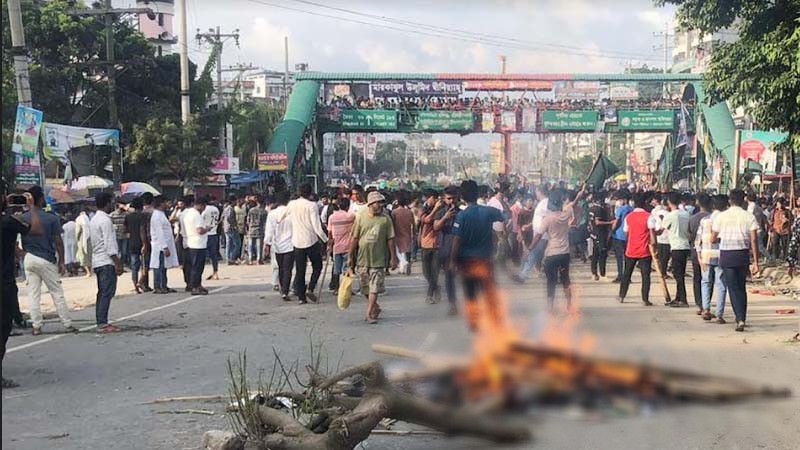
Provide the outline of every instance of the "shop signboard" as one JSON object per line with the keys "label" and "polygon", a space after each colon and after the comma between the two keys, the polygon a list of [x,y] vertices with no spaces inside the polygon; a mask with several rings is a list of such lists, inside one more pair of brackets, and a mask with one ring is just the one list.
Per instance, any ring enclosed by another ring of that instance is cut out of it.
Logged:
{"label": "shop signboard", "polygon": [[258,171],[284,171],[288,170],[288,155],[285,153],[259,153],[257,157]]}

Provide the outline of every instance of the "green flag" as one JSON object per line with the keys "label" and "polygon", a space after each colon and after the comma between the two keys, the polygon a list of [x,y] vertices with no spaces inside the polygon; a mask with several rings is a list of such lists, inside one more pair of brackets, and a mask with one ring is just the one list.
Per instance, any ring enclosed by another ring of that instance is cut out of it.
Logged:
{"label": "green flag", "polygon": [[602,190],[605,181],[620,171],[618,167],[609,159],[601,153],[587,177],[586,182],[587,187],[592,187],[596,191]]}

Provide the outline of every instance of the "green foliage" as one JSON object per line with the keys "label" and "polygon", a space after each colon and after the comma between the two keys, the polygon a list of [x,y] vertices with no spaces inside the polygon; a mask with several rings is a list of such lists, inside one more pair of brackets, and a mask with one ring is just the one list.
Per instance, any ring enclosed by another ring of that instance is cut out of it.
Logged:
{"label": "green foliage", "polygon": [[185,125],[181,125],[172,119],[149,119],[144,126],[137,125],[134,129],[134,142],[127,156],[130,163],[151,163],[159,174],[171,176],[183,183],[190,183],[198,181],[211,175],[210,169],[213,159],[219,157],[219,150],[200,137],[198,123],[194,118]]}
{"label": "green foliage", "polygon": [[283,114],[282,110],[270,104],[261,102],[253,103],[236,103],[229,106],[229,120],[233,127],[234,141],[234,154],[240,158],[240,168],[245,169],[251,169],[255,168],[256,153],[265,151],[274,132],[281,120]]}
{"label": "green foliage", "polygon": [[733,26],[739,32],[739,39],[732,43],[722,43],[715,48],[710,66],[705,75],[705,85],[709,103],[713,104],[722,99],[728,100],[734,107],[744,107],[762,129],[779,129],[791,132],[795,146],[800,146],[800,0],[656,0],[657,4],[673,4],[678,6],[678,19],[681,26],[709,33]]}

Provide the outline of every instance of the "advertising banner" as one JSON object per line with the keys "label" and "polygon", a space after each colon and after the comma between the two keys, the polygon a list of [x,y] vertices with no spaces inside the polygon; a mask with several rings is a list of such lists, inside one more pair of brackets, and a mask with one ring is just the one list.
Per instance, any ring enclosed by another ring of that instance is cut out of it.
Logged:
{"label": "advertising banner", "polygon": [[601,85],[599,81],[560,81],[554,83],[554,91],[556,99],[563,100],[595,100],[599,98]]}
{"label": "advertising banner", "polygon": [[397,81],[375,81],[370,84],[371,90],[373,96],[423,96],[427,95],[442,96],[458,96],[463,92],[462,81],[417,80],[399,80]]}
{"label": "advertising banner", "polygon": [[627,110],[620,110],[618,113],[619,129],[626,131],[646,131],[663,130],[665,131],[674,129],[674,122],[675,116],[674,111],[670,110],[637,111]]}
{"label": "advertising banner", "polygon": [[488,112],[484,112],[481,116],[481,128],[483,132],[491,132],[495,131],[494,113]]}
{"label": "advertising banner", "polygon": [[463,82],[463,90],[476,91],[482,90],[487,91],[548,91],[553,89],[553,82],[542,80],[467,80]]}
{"label": "advertising banner", "polygon": [[20,154],[14,154],[15,160],[14,170],[15,176],[15,183],[17,187],[23,189],[36,185],[43,186],[41,175],[40,159],[38,155],[34,155],[33,157],[27,157]]}
{"label": "advertising banner", "polygon": [[474,127],[474,120],[472,111],[420,111],[417,117],[415,130],[434,131],[471,131]]}
{"label": "advertising banner", "polygon": [[30,158],[38,155],[38,144],[43,114],[42,112],[22,105],[18,105],[16,115],[16,119],[12,147],[12,151],[25,157]]}
{"label": "advertising banner", "polygon": [[503,111],[501,117],[501,126],[504,131],[516,131],[516,113],[513,111]]}
{"label": "advertising banner", "polygon": [[224,174],[222,175],[231,174],[239,174],[240,170],[238,157],[223,157],[213,160],[211,170],[212,174]]}
{"label": "advertising banner", "polygon": [[336,98],[345,98],[352,101],[356,98],[369,98],[369,84],[365,83],[352,83],[350,84],[325,84],[324,89],[324,94],[325,102],[329,103]]}
{"label": "advertising banner", "polygon": [[119,150],[120,135],[119,130],[111,129],[100,129],[79,127],[55,124],[51,123],[45,123],[42,125],[43,133],[44,155],[47,160],[55,159],[66,163],[69,158],[69,151],[74,148],[93,145],[98,146],[111,146]]}
{"label": "advertising banner", "polygon": [[257,156],[258,171],[284,171],[288,170],[288,155],[285,153],[259,153]]}
{"label": "advertising banner", "polygon": [[550,131],[595,131],[600,114],[596,111],[542,111],[542,129]]}
{"label": "advertising banner", "polygon": [[527,108],[522,110],[522,131],[532,132],[536,131],[536,109],[531,108]]}
{"label": "advertising banner", "polygon": [[391,110],[364,110],[346,109],[341,111],[340,120],[343,129],[358,129],[381,130],[397,130],[397,111]]}
{"label": "advertising banner", "polygon": [[610,98],[613,100],[629,100],[638,99],[639,94],[638,91],[638,83],[634,81],[635,82],[611,82],[609,86]]}
{"label": "advertising banner", "polygon": [[363,133],[355,135],[355,146],[357,150],[363,153],[367,160],[375,160],[377,148],[377,137],[372,134]]}
{"label": "advertising banner", "polygon": [[775,174],[777,163],[777,152],[774,147],[788,139],[788,133],[751,130],[740,130],[739,150],[740,160],[740,171],[743,171],[746,166],[746,161],[751,160],[757,162],[762,166],[764,174]]}

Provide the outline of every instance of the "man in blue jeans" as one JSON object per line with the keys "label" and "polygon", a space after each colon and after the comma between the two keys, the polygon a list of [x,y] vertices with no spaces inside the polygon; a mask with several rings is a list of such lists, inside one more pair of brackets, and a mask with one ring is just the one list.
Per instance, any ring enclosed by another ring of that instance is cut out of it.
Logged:
{"label": "man in blue jeans", "polygon": [[[538,242],[529,253],[527,259],[523,264],[519,274],[512,274],[510,278],[519,283],[524,283],[527,279],[534,268],[539,269],[541,268],[549,238],[548,234],[543,234]],[[534,236],[541,233],[541,226],[542,222],[548,213],[548,192],[545,186],[541,185],[535,187],[535,194],[538,202],[534,210],[533,219],[531,224],[526,226],[522,225],[522,231],[525,232],[527,227],[531,227],[533,231]]]}
{"label": "man in blue jeans", "polygon": [[623,227],[625,219],[634,209],[629,205],[630,195],[628,191],[622,190],[617,194],[614,219],[612,223],[612,247],[615,254],[617,269],[617,277],[612,281],[615,283],[620,283],[624,272],[624,265],[623,267],[626,246],[627,242],[627,235]]}
{"label": "man in blue jeans", "polygon": [[718,215],[712,223],[712,235],[711,242],[719,242],[720,247],[719,264],[723,271],[722,278],[729,293],[736,320],[736,332],[743,332],[746,325],[747,301],[746,280],[752,255],[752,273],[759,272],[757,236],[759,227],[754,215],[746,211],[745,194],[742,190],[732,190],[729,195],[730,208]]}
{"label": "man in blue jeans", "polygon": [[235,195],[231,195],[228,200],[228,202],[223,209],[222,215],[223,229],[225,233],[228,265],[236,265],[240,254],[240,236],[238,231],[235,210],[237,199]]}
{"label": "man in blue jeans", "polygon": [[113,210],[112,194],[102,191],[95,196],[97,211],[89,224],[92,249],[92,269],[96,275],[98,290],[96,301],[96,320],[98,333],[111,333],[121,331],[116,327],[108,323],[108,316],[111,300],[116,295],[117,277],[123,273],[122,261],[119,256],[115,229],[109,213]]}

